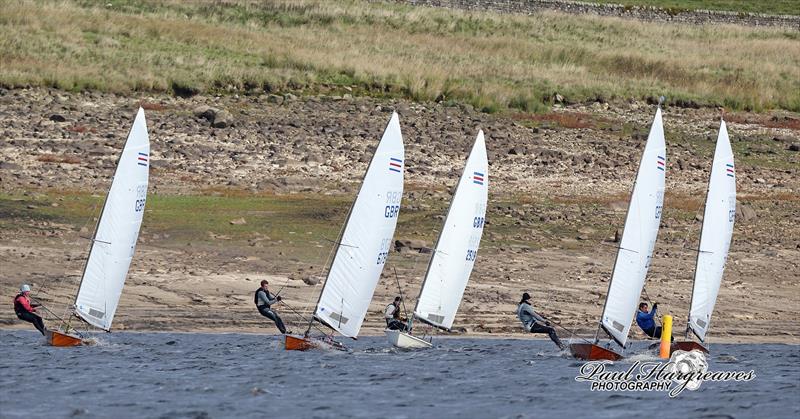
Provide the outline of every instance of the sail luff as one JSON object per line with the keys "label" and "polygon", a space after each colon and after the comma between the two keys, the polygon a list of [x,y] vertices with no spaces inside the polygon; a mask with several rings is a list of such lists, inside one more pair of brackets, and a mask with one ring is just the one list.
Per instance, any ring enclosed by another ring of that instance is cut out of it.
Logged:
{"label": "sail luff", "polygon": [[362,324],[390,250],[400,208],[403,187],[404,153],[398,115],[394,112],[369,165],[354,203],[314,311],[315,318],[346,337],[356,337]]}
{"label": "sail luff", "polygon": [[[340,249],[345,230],[350,220],[352,212],[357,200],[358,196],[356,196],[349,209],[342,228],[338,235],[335,245],[333,256],[328,266],[322,288],[318,296],[318,299],[314,306],[314,312],[315,314],[325,290],[330,275],[331,269],[335,262]],[[315,315],[312,315],[306,333],[310,331],[312,324],[315,319],[332,329],[336,330],[337,329],[328,324],[322,319],[317,318]],[[373,162],[372,159],[361,179],[362,184]]]}
{"label": "sail luff", "polygon": [[413,315],[424,322],[440,328],[449,330],[452,326],[465,289],[474,265],[483,230],[489,183],[488,174],[488,162],[483,132],[480,131],[473,146],[454,194],[434,252],[430,260]]}
{"label": "sail luff", "polygon": [[733,232],[736,207],[736,193],[734,159],[724,119],[721,123],[711,170],[697,256],[687,329],[692,331],[701,341],[705,340],[721,282]]}
{"label": "sail luff", "polygon": [[621,346],[625,345],[641,292],[644,284],[657,237],[663,203],[664,185],[666,166],[666,151],[660,107],[656,112],[637,172],[623,233],[609,286],[608,292],[601,319],[601,326]]}
{"label": "sail luff", "polygon": [[[412,316],[415,316],[420,303],[421,296],[422,296],[429,278],[429,274],[436,255],[439,250],[439,246],[442,236],[445,231],[445,227],[452,212],[454,202],[462,183],[462,181],[467,172],[466,165],[461,177],[460,176],[453,195],[453,199],[451,199],[446,216],[441,229],[440,229],[430,257],[429,259],[423,279],[412,314]],[[439,326],[439,325],[428,323],[434,326]],[[478,135],[482,135],[482,131],[480,131]],[[420,319],[425,322],[424,318]]]}
{"label": "sail luff", "polygon": [[[146,199],[149,164],[149,141],[143,108],[139,108],[138,112],[118,159],[114,175],[94,231],[91,245],[74,303],[74,313],[88,323],[106,331],[110,330],[133,253],[142,219]],[[97,237],[103,234],[102,240]]]}

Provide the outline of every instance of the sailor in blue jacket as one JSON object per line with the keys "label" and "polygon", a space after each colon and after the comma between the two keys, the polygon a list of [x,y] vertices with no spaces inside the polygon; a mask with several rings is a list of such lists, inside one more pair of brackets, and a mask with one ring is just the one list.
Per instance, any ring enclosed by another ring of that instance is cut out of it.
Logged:
{"label": "sailor in blue jacket", "polygon": [[636,316],[636,321],[638,325],[643,331],[644,333],[653,338],[660,339],[662,331],[661,326],[656,327],[654,318],[655,318],[657,310],[657,303],[654,304],[652,311],[648,311],[648,305],[645,301],[639,304],[639,310]]}

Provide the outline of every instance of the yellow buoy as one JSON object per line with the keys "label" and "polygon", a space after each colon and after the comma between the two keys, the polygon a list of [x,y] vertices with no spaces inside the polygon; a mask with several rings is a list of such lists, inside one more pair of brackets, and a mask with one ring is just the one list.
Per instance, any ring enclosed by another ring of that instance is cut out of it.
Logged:
{"label": "yellow buoy", "polygon": [[671,347],[672,323],[672,315],[664,315],[662,319],[662,330],[661,335],[660,354],[660,358],[665,359],[670,358]]}

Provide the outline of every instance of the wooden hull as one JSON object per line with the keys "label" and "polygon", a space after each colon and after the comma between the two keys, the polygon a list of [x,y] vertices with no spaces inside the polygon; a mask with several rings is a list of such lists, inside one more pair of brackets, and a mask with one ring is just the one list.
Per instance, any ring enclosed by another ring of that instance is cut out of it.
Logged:
{"label": "wooden hull", "polygon": [[671,353],[680,350],[690,352],[688,351],[696,350],[708,354],[710,351],[701,344],[697,342],[691,341],[679,341],[677,342],[673,342],[671,346]]}
{"label": "wooden hull", "polygon": [[420,338],[407,333],[396,330],[385,330],[385,333],[390,343],[394,346],[403,349],[426,349],[432,347],[431,343]]}
{"label": "wooden hull", "polygon": [[331,349],[345,351],[349,350],[344,345],[331,339],[320,339],[312,337],[307,337],[296,335],[285,335],[285,350],[291,350],[304,351],[312,349],[316,349],[327,350]]}
{"label": "wooden hull", "polygon": [[46,333],[46,339],[48,344],[52,346],[60,347],[64,347],[79,346],[85,344],[80,337],[71,334],[63,333],[58,331],[48,330]]}
{"label": "wooden hull", "polygon": [[569,345],[570,351],[573,357],[584,360],[605,360],[616,361],[622,359],[622,355],[610,350],[594,344],[584,343],[575,343]]}
{"label": "wooden hull", "polygon": [[303,351],[315,348],[316,346],[311,338],[306,338],[299,336],[285,335],[285,350],[294,350]]}

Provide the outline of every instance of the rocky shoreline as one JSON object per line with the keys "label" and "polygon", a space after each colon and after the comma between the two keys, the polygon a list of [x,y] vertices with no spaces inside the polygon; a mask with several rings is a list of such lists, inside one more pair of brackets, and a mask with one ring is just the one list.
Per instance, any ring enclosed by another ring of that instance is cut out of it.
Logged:
{"label": "rocky shoreline", "polygon": [[[591,335],[601,310],[614,255],[613,237],[621,227],[631,186],[655,106],[644,102],[592,103],[558,106],[548,115],[488,115],[463,106],[336,96],[297,97],[293,95],[171,97],[164,95],[145,95],[135,98],[99,93],[72,93],[43,89],[0,90],[0,190],[3,194],[0,239],[0,289],[10,297],[20,282],[40,283],[56,277],[72,281],[80,274],[85,249],[79,226],[46,222],[9,208],[15,200],[38,195],[103,192],[137,106],[145,107],[152,141],[151,194],[170,196],[228,193],[265,196],[333,195],[352,199],[371,152],[393,109],[400,113],[408,164],[404,211],[408,214],[445,207],[478,128],[486,131],[490,162],[491,193],[486,234],[456,323],[466,335],[519,336],[521,331],[512,312],[521,291],[531,291],[543,310],[568,327]],[[800,342],[797,295],[800,242],[799,214],[800,128],[797,114],[778,112],[767,114],[736,113],[726,116],[737,159],[739,203],[733,244],[711,334],[720,341],[759,341]],[[171,239],[155,228],[143,231],[115,323],[118,330],[160,330],[273,331],[253,310],[251,293],[258,278],[269,277],[300,310],[307,309],[319,289],[303,280],[324,268],[324,256],[310,263],[283,253],[277,237],[239,242],[211,237],[190,244]],[[664,110],[668,155],[667,194],[663,222],[647,287],[650,297],[663,303],[681,325],[688,305],[694,259],[690,252],[699,230],[708,171],[720,110],[669,107]],[[390,257],[409,296],[416,294],[428,255],[412,249],[431,246],[436,232],[408,229],[395,235],[401,243]],[[379,311],[397,290],[392,277],[382,279],[365,325],[365,333],[379,334],[383,326]],[[0,327],[18,327],[11,309],[0,312]],[[66,305],[70,293],[53,291],[52,303]],[[337,226],[344,220],[334,217],[329,221]]]}

